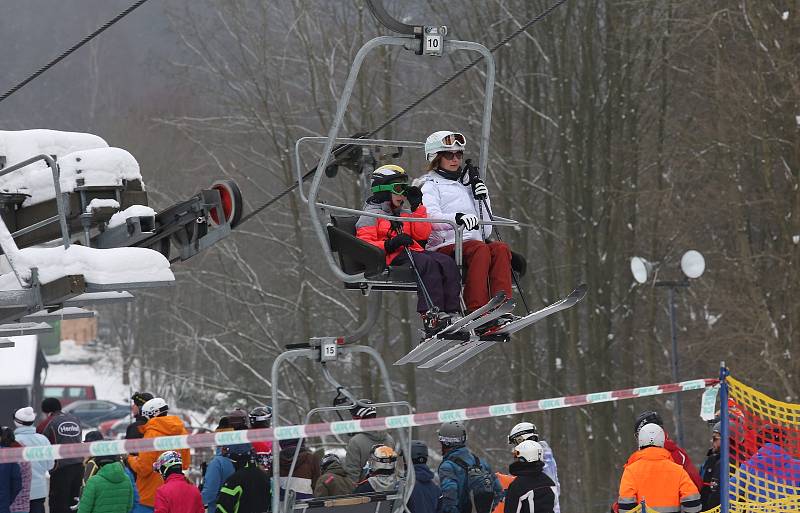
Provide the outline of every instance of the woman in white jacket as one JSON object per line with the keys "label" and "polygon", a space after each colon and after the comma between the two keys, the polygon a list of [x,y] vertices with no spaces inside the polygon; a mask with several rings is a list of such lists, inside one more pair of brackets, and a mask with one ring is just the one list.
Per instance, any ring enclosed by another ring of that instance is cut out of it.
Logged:
{"label": "woman in white jacket", "polygon": [[[464,227],[463,246],[463,262],[466,268],[464,299],[468,311],[472,311],[486,304],[489,299],[500,292],[504,292],[507,298],[511,298],[511,253],[507,243],[487,240],[492,231],[489,225],[479,227],[479,216],[488,221],[490,206],[487,187],[477,176],[469,177],[462,164],[466,140],[462,133],[447,131],[436,131],[428,137],[425,144],[426,157],[429,163],[427,174],[422,177],[423,202],[430,218],[451,220]],[[433,223],[426,250],[437,251],[453,256],[455,236],[452,225]],[[481,208],[483,200],[486,204]]]}

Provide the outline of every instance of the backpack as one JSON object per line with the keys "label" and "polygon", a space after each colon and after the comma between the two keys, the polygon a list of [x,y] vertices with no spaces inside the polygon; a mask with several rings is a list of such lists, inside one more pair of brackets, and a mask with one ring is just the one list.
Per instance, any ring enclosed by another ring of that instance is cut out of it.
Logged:
{"label": "backpack", "polygon": [[466,488],[471,498],[473,505],[473,511],[477,513],[487,513],[491,512],[494,502],[495,497],[494,480],[494,474],[483,467],[480,460],[476,455],[472,454],[475,461],[474,465],[470,466],[465,461],[460,458],[452,458],[451,460],[462,468],[466,473],[467,481]]}

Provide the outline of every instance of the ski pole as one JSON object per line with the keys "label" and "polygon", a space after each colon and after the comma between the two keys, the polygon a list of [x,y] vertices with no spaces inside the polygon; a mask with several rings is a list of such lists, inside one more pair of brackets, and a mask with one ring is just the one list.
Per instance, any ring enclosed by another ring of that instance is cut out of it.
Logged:
{"label": "ski pole", "polygon": [[[511,272],[514,282],[517,287],[524,306],[528,314],[532,313],[531,312],[526,300],[524,291],[518,278],[516,271],[512,267]],[[495,221],[494,220],[492,213],[485,199],[481,199],[479,204],[485,207],[488,215],[491,221]],[[502,242],[502,238],[499,231],[497,226],[494,226],[494,230],[498,240]]]}
{"label": "ski pole", "polygon": [[424,298],[428,307],[428,311],[433,311],[435,308],[426,286],[422,280],[421,276],[415,263],[410,249],[406,246],[404,246],[405,251],[407,255],[411,266],[414,272],[418,282],[418,284],[421,289],[423,293]]}

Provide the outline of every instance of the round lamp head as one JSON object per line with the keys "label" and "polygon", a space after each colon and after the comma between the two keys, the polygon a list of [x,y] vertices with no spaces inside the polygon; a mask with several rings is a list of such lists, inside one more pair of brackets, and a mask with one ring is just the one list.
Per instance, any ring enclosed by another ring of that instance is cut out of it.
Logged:
{"label": "round lamp head", "polygon": [[689,278],[699,278],[704,273],[705,267],[705,261],[703,255],[699,252],[695,250],[689,250],[681,257],[681,268],[684,274]]}
{"label": "round lamp head", "polygon": [[652,270],[652,264],[643,258],[639,257],[632,257],[630,263],[631,271],[635,280],[641,284],[645,284]]}

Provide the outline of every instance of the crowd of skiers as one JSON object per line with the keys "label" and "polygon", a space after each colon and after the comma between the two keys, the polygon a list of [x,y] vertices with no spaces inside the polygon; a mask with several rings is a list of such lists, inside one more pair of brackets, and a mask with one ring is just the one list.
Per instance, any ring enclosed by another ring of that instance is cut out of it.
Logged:
{"label": "crowd of skiers", "polygon": [[[343,458],[333,452],[311,451],[302,439],[282,440],[275,453],[270,441],[217,447],[213,458],[203,465],[203,478],[198,487],[184,475],[191,462],[189,451],[152,451],[122,456],[101,456],[0,464],[0,513],[43,513],[46,507],[53,513],[259,513],[270,510],[272,466],[279,465],[280,500],[290,491],[297,500],[365,493],[389,495],[398,490],[404,467],[397,464],[403,452],[386,431],[360,432],[350,437]],[[407,506],[412,513],[559,513],[560,489],[556,462],[550,447],[530,421],[514,425],[507,438],[511,450],[508,474],[493,471],[489,463],[468,448],[465,424],[456,421],[443,423],[437,432],[442,458],[435,473],[428,465],[431,451],[423,441],[412,440],[406,464],[413,463],[414,485]],[[710,509],[720,503],[720,426],[715,424],[706,460],[699,472],[685,451],[670,439],[657,412],[645,411],[637,418],[634,426],[638,446],[624,466],[614,511],[631,511],[644,499],[649,507],[661,512],[694,513]],[[81,443],[81,421],[62,410],[57,399],[45,399],[41,410],[48,415],[35,426],[36,414],[31,406],[14,412],[15,429],[2,427],[2,447]],[[126,438],[147,438],[188,433],[179,417],[170,414],[166,401],[147,393],[135,393],[132,398],[133,421],[126,432]],[[269,428],[272,421],[272,409],[262,405],[249,412],[237,409],[220,419],[217,431]],[[731,461],[743,467],[766,448],[777,447],[774,436],[768,439],[761,433],[761,449],[745,461],[744,445],[731,442]],[[354,404],[344,399],[354,421],[375,418],[378,412],[368,399]],[[87,432],[83,442],[103,440],[99,431]]]}
{"label": "crowd of skiers", "polygon": [[[387,266],[412,264],[421,282],[417,310],[424,317],[427,334],[431,335],[448,325],[461,311],[461,275],[455,261],[455,230],[452,224],[420,221],[391,221],[376,216],[382,215],[406,218],[427,218],[450,221],[463,229],[463,263],[465,270],[463,297],[467,314],[487,304],[490,298],[502,293],[509,299],[512,294],[512,254],[508,245],[492,235],[492,226],[480,223],[492,221],[491,206],[488,189],[476,167],[463,163],[466,140],[463,134],[451,131],[437,131],[428,136],[425,145],[425,156],[428,163],[426,173],[413,183],[401,165],[389,164],[376,168],[371,177],[370,194],[362,209],[369,214],[360,217],[356,225],[356,234],[358,238],[384,251]],[[510,314],[496,321],[502,323],[511,319]],[[429,317],[434,310],[436,318]]]}

